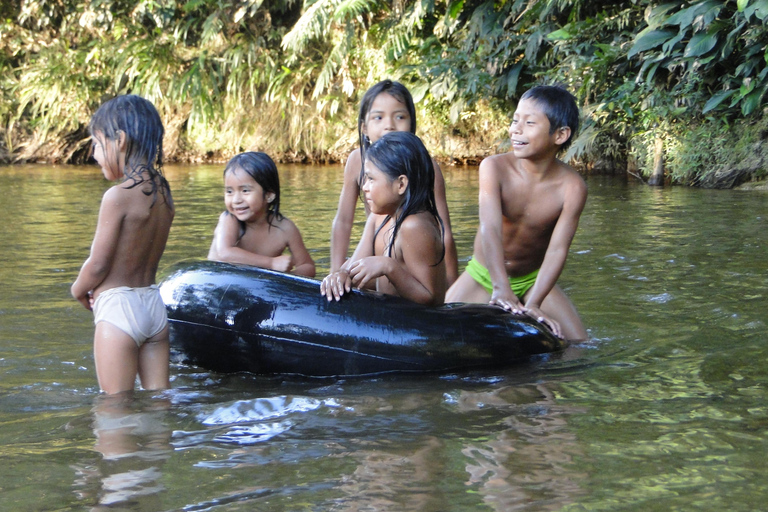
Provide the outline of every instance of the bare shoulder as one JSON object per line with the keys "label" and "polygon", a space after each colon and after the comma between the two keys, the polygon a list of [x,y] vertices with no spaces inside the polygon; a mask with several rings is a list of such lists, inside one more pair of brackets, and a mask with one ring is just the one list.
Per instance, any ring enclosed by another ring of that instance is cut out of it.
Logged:
{"label": "bare shoulder", "polygon": [[558,173],[562,180],[567,194],[574,196],[575,198],[586,197],[587,193],[587,188],[586,183],[580,174],[570,166],[565,163],[558,160]]}
{"label": "bare shoulder", "polygon": [[238,222],[236,218],[227,211],[225,209],[220,215],[217,223],[217,227],[221,226],[236,225]]}
{"label": "bare shoulder", "polygon": [[109,188],[103,195],[102,202],[102,208],[104,208],[107,204],[114,214],[121,210],[123,214],[128,213],[132,207],[134,207],[137,202],[143,202],[141,197],[138,197],[135,190],[126,188],[123,183],[119,183]]}
{"label": "bare shoulder", "polygon": [[401,234],[407,237],[414,237],[414,240],[423,239],[427,235],[437,233],[438,227],[436,220],[429,212],[424,211],[409,215],[403,220],[399,230]]}
{"label": "bare shoulder", "polygon": [[361,170],[362,164],[362,160],[360,148],[355,148],[349,155],[345,164],[344,174],[345,178],[352,177],[356,179],[359,175]]}
{"label": "bare shoulder", "polygon": [[480,162],[479,171],[486,174],[492,174],[507,173],[515,168],[516,159],[512,153],[501,153],[503,154],[493,155],[485,158]]}
{"label": "bare shoulder", "polygon": [[294,233],[298,232],[298,228],[292,220],[287,217],[283,216],[280,220],[274,219],[272,221],[272,226],[289,236]]}

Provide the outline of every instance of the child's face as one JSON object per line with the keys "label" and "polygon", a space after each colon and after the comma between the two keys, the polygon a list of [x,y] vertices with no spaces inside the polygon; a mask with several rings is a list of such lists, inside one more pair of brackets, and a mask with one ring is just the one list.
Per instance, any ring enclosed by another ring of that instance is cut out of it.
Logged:
{"label": "child's face", "polygon": [[101,168],[103,174],[107,180],[114,181],[120,179],[123,175],[122,168],[120,164],[120,160],[121,154],[119,150],[119,140],[113,140],[107,139],[102,133],[93,133],[92,140],[93,156]]}
{"label": "child's face", "polygon": [[[550,135],[550,123],[544,111],[536,101],[528,99],[520,101],[514,115],[509,131],[513,152],[517,158],[534,158],[558,149],[565,141],[570,134],[570,128],[560,128]],[[562,135],[567,131],[564,139]]]}
{"label": "child's face", "polygon": [[386,92],[382,92],[376,96],[366,117],[362,130],[363,134],[368,136],[372,144],[380,139],[384,134],[394,131],[410,131],[411,125],[411,117],[405,104]]}
{"label": "child's face", "polygon": [[225,204],[227,211],[241,221],[246,222],[256,220],[266,215],[270,201],[274,200],[274,193],[265,193],[262,187],[244,170],[237,168],[227,172],[224,177],[225,187]]}
{"label": "child's face", "polygon": [[362,189],[364,193],[365,200],[369,207],[372,213],[394,215],[402,202],[403,196],[407,188],[408,179],[403,175],[392,181],[389,176],[380,170],[376,165],[369,161],[365,163],[364,177]]}

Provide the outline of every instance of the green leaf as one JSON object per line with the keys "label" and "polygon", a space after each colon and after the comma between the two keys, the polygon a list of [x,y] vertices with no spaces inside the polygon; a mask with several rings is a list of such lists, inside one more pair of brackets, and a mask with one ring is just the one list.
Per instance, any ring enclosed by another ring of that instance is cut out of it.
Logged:
{"label": "green leaf", "polygon": [[742,114],[746,116],[750,114],[759,106],[760,102],[760,98],[763,91],[759,90],[755,90],[750,93],[745,97],[743,99],[741,103],[742,110]]}
{"label": "green leaf", "polygon": [[688,43],[684,52],[684,57],[699,57],[711,51],[716,45],[718,41],[717,32],[712,33],[702,34],[695,34]]}
{"label": "green leaf", "polygon": [[706,103],[701,113],[704,114],[714,109],[722,102],[734,94],[737,90],[727,90],[719,92],[711,97]]}
{"label": "green leaf", "polygon": [[668,3],[655,6],[647,17],[648,28],[652,30],[655,28],[666,24],[668,19],[666,15],[669,11],[678,7],[679,3]]}
{"label": "green leaf", "polygon": [[749,19],[753,14],[762,21],[765,21],[768,16],[768,0],[756,0],[749,5],[745,7],[743,11],[745,18]]}
{"label": "green leaf", "polygon": [[739,12],[743,12],[749,2],[749,0],[737,0],[737,8]]}
{"label": "green leaf", "polygon": [[550,41],[565,40],[570,39],[573,35],[564,28],[560,29],[552,32],[547,35],[547,39],[552,40]]}
{"label": "green leaf", "polygon": [[627,54],[627,58],[630,58],[637,54],[657,47],[676,35],[676,32],[671,30],[652,30],[648,31],[644,30],[638,34],[632,47]]}
{"label": "green leaf", "polygon": [[662,49],[666,55],[670,55],[675,46],[685,37],[686,33],[681,30],[676,36],[668,40],[663,44]]}
{"label": "green leaf", "polygon": [[464,0],[460,0],[451,3],[448,8],[447,16],[452,19],[456,19],[459,14],[462,10],[464,6]]}
{"label": "green leaf", "polygon": [[646,76],[646,82],[651,83],[660,63],[657,62],[652,65],[649,70]]}
{"label": "green leaf", "polygon": [[506,97],[512,97],[516,91],[517,86],[520,74],[523,68],[523,63],[516,63],[506,74],[506,76],[503,80],[506,86]]}

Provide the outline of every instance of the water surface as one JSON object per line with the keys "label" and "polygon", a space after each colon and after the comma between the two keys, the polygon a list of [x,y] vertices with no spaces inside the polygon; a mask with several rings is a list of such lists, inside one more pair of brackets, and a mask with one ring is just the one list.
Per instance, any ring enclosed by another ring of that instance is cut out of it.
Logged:
{"label": "water surface", "polygon": [[[763,510],[768,487],[764,462],[768,437],[768,328],[766,322],[768,193],[762,192],[714,191],[682,188],[652,189],[635,182],[590,177],[590,196],[561,283],[579,309],[592,339],[559,356],[497,372],[343,380],[306,380],[244,375],[220,375],[178,364],[172,368],[172,389],[163,393],[137,392],[132,401],[99,396],[92,361],[92,316],[69,296],[69,287],[88,252],[105,183],[96,167],[19,166],[0,168],[0,424],[0,510],[443,511],[508,510]],[[177,215],[161,269],[184,259],[205,257],[217,218],[223,207],[221,166],[185,166],[166,169],[177,204]],[[342,176],[341,167],[281,166],[282,211],[298,225],[322,276],[328,267],[328,238]],[[477,169],[445,169],[454,232],[463,264],[469,256],[477,221]]]}

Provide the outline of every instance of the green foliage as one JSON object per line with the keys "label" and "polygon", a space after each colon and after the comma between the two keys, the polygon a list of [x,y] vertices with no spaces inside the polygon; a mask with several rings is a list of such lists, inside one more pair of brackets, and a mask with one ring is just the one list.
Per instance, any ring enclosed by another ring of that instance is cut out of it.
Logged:
{"label": "green foliage", "polygon": [[[673,179],[689,183],[715,166],[709,159],[691,157],[699,152],[689,134],[693,125],[711,137],[724,137],[723,126],[754,125],[763,113],[768,83],[768,0],[675,0],[659,3],[648,0],[445,0],[183,0],[24,0],[0,9],[6,20],[0,27],[0,116],[5,154],[21,159],[43,154],[64,160],[81,155],[87,143],[83,134],[90,115],[106,97],[133,91],[152,99],[163,115],[179,159],[204,153],[226,156],[246,148],[259,148],[277,154],[323,158],[344,156],[355,144],[356,107],[366,88],[387,76],[409,86],[419,109],[420,134],[447,157],[469,139],[483,142],[469,151],[485,155],[504,138],[508,120],[521,93],[536,83],[562,83],[579,98],[584,118],[581,131],[566,157],[580,162],[636,160],[649,173],[654,141],[663,138]],[[727,150],[706,158],[727,159]]]}

